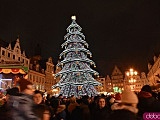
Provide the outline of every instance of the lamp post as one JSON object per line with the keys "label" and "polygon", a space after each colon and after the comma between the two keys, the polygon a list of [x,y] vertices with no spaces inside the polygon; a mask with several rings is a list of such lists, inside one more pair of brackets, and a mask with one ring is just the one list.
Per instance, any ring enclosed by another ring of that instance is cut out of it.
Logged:
{"label": "lamp post", "polygon": [[126,74],[129,79],[128,81],[132,91],[136,90],[135,89],[135,84],[134,84],[136,81],[137,80],[133,77],[136,76],[138,74],[137,71],[133,70],[135,69],[130,68],[129,71],[126,72]]}

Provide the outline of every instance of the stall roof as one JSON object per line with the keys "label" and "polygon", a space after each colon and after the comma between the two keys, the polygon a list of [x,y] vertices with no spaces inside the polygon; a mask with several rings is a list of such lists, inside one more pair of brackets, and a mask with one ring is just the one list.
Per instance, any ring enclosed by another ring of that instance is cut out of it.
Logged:
{"label": "stall roof", "polygon": [[22,65],[12,64],[0,64],[0,73],[7,73],[5,74],[9,73],[18,74],[18,73],[23,74],[27,74],[28,72],[28,67]]}

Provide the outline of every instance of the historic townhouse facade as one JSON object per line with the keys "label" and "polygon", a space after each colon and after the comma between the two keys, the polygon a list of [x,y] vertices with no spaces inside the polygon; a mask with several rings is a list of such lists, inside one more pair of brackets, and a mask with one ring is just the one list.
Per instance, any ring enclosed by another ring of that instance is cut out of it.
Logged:
{"label": "historic townhouse facade", "polygon": [[122,92],[124,85],[124,80],[123,75],[119,68],[115,65],[115,66],[111,75],[111,80],[112,88],[114,92]]}
{"label": "historic townhouse facade", "polygon": [[96,89],[97,91],[101,93],[102,91],[102,93],[106,91],[106,82],[104,81],[106,81],[104,77],[100,77],[96,79],[97,81],[101,83],[101,86],[97,86]]}
{"label": "historic townhouse facade", "polygon": [[[112,92],[116,93],[117,92],[122,92],[124,90],[124,86],[128,85],[130,86],[132,90],[137,91],[137,92],[141,90],[142,86],[147,85],[145,84],[149,84],[149,80],[147,78],[145,73],[143,72],[139,74],[133,76],[133,78],[135,81],[133,83],[129,82],[131,78],[126,75],[124,71],[124,75],[121,71],[117,66],[115,66],[112,72],[111,76],[111,78],[108,74],[105,79],[102,80],[105,81],[105,84],[103,83],[105,86],[102,87],[105,88],[105,92],[110,92],[108,93]],[[100,80],[98,81],[102,83]],[[99,79],[101,79],[100,77]]]}
{"label": "historic townhouse facade", "polygon": [[32,82],[34,87],[34,89],[43,91],[52,92],[51,89],[51,88],[56,82],[55,78],[54,77],[54,65],[51,57],[50,57],[46,60],[42,60],[40,55],[37,55],[30,58],[30,66],[28,74],[28,80]]}
{"label": "historic townhouse facade", "polygon": [[142,74],[141,72],[139,76],[139,74],[133,76],[133,80],[135,81],[130,82],[131,78],[129,77],[125,74],[124,81],[125,81],[125,85],[129,85],[131,88],[131,90],[139,92],[143,86],[149,84],[148,80],[145,73],[143,71]]}
{"label": "historic townhouse facade", "polygon": [[47,91],[51,90],[52,86],[56,83],[56,80],[54,76],[54,65],[51,57],[47,59],[49,60],[46,62],[46,68],[45,73],[46,77],[45,88]]}
{"label": "historic townhouse facade", "polygon": [[28,58],[26,56],[25,51],[23,51],[21,50],[19,38],[18,37],[15,41],[8,43],[2,40],[0,40],[0,89],[7,89],[14,86],[15,84],[16,75],[17,76],[21,77],[28,73],[29,62],[30,62]]}
{"label": "historic townhouse facade", "polygon": [[4,41],[1,40],[0,47],[0,63],[4,64],[6,63],[13,62],[17,63],[22,64],[27,67],[29,67],[30,62],[26,55],[25,56],[25,51],[21,51],[20,42],[19,38],[17,38],[17,40],[12,42],[8,44]]}
{"label": "historic townhouse facade", "polygon": [[[0,71],[1,75],[0,76],[2,76],[2,71],[1,69],[5,67],[9,72],[8,68],[14,68],[14,74],[18,73],[17,74],[21,72],[21,73],[25,74],[25,78],[33,83],[34,90],[35,89],[43,91],[50,91],[53,84],[55,84],[56,81],[54,77],[54,65],[51,57],[47,60],[45,61],[41,60],[41,56],[40,55],[36,55],[30,58],[27,57],[25,53],[25,51],[22,51],[20,45],[20,41],[18,37],[17,40],[12,42],[8,44],[8,43],[2,40],[0,40]],[[22,71],[22,70],[19,72],[15,71],[16,70],[22,66],[23,67],[22,69],[27,69],[26,71]],[[11,79],[10,83],[8,83],[11,87],[12,85],[10,84],[14,81]],[[1,81],[0,83],[5,82],[3,81]],[[0,89],[1,87],[1,83],[0,85]],[[5,65],[7,66],[4,66]]]}
{"label": "historic townhouse facade", "polygon": [[33,84],[34,89],[38,90],[45,91],[45,75],[44,68],[43,70],[40,66],[40,62],[39,62],[41,59],[41,57],[37,55],[38,56],[34,56],[30,58],[30,62],[28,76],[28,80],[32,82]]}
{"label": "historic townhouse facade", "polygon": [[149,81],[149,84],[152,86],[158,86],[156,85],[160,84],[160,54],[158,57],[156,56],[153,57],[153,62],[152,63],[148,63],[148,67],[149,73],[148,71],[147,77]]}
{"label": "historic townhouse facade", "polygon": [[113,92],[112,80],[111,79],[109,75],[106,76],[106,82],[105,80],[106,84],[106,92]]}
{"label": "historic townhouse facade", "polygon": [[38,90],[45,91],[45,74],[43,73],[38,72],[30,69],[28,73],[28,80],[32,82],[33,84],[34,89]]}

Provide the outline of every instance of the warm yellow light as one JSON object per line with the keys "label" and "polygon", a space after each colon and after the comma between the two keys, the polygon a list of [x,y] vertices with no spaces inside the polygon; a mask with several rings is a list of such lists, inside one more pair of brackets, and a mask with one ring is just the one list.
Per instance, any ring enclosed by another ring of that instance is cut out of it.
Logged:
{"label": "warm yellow light", "polygon": [[134,72],[132,71],[130,71],[130,75],[133,76]]}
{"label": "warm yellow light", "polygon": [[127,72],[126,75],[129,76],[129,72]]}
{"label": "warm yellow light", "polygon": [[139,74],[136,72],[138,71],[134,71],[131,67],[131,70],[130,68],[128,72],[126,72],[127,77],[128,76],[131,76]]}
{"label": "warm yellow light", "polygon": [[136,70],[134,73],[136,76],[138,74]]}
{"label": "warm yellow light", "polygon": [[133,72],[133,69],[131,67],[130,72]]}
{"label": "warm yellow light", "polygon": [[72,20],[76,20],[76,16],[72,16],[71,18]]}
{"label": "warm yellow light", "polygon": [[129,83],[133,83],[137,81],[136,80],[132,78],[129,80]]}
{"label": "warm yellow light", "polygon": [[126,72],[126,74],[128,77],[129,78],[128,81],[130,85],[132,91],[134,91],[135,87],[132,87],[136,85],[134,85],[136,81],[137,80],[133,77],[138,74],[136,70],[135,72],[134,69],[130,68],[132,69],[128,69],[130,70]]}

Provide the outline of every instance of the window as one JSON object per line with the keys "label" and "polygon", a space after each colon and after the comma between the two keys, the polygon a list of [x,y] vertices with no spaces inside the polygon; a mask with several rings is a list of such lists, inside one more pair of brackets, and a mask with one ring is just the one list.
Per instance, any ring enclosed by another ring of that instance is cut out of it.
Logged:
{"label": "window", "polygon": [[35,77],[36,81],[37,83],[38,81],[38,76]]}
{"label": "window", "polygon": [[15,55],[13,55],[13,59],[15,59]]}
{"label": "window", "polygon": [[35,81],[35,76],[33,76],[33,81]]}
{"label": "window", "polygon": [[26,60],[26,64],[28,64],[28,60]]}
{"label": "window", "polygon": [[40,76],[39,81],[41,84],[41,78]]}
{"label": "window", "polygon": [[30,75],[30,80],[32,80],[32,75]]}
{"label": "window", "polygon": [[2,55],[5,55],[5,51],[3,49],[2,51]]}
{"label": "window", "polygon": [[10,53],[8,53],[8,57],[10,57]]}
{"label": "window", "polygon": [[20,57],[18,57],[18,61],[20,61]]}

